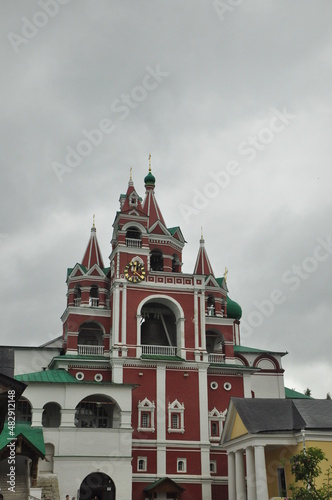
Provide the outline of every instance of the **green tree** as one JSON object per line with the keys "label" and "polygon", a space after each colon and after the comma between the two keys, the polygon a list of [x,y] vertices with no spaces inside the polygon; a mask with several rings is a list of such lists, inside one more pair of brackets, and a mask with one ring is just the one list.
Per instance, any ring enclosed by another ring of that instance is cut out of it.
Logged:
{"label": "green tree", "polygon": [[316,488],[315,479],[321,475],[322,471],[320,465],[323,460],[327,460],[323,451],[318,448],[311,447],[303,450],[298,454],[290,458],[291,471],[295,478],[296,483],[290,484],[291,496],[292,500],[313,500],[318,499],[323,500],[332,498],[332,489],[331,466],[328,470],[325,476],[326,478],[321,488]]}
{"label": "green tree", "polygon": [[331,395],[329,391],[326,396],[326,399],[331,400]]}
{"label": "green tree", "polygon": [[311,390],[312,389],[308,388],[304,391],[304,395],[311,397]]}

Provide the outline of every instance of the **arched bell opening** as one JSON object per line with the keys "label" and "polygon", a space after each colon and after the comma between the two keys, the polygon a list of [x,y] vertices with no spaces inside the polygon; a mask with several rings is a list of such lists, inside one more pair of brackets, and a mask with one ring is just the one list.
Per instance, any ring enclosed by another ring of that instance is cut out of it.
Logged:
{"label": "arched bell opening", "polygon": [[114,481],[106,474],[99,472],[95,472],[90,474],[85,478],[81,484],[79,491],[79,500],[116,500],[116,489]]}
{"label": "arched bell opening", "polygon": [[79,428],[119,428],[121,423],[120,420],[120,409],[116,402],[110,398],[104,395],[95,394],[87,397],[81,401],[76,407],[75,420],[75,426]]}

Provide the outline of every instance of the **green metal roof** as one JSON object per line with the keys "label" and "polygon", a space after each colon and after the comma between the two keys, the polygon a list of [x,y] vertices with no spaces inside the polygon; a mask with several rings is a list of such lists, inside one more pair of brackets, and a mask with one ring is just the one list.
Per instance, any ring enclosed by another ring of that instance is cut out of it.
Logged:
{"label": "green metal roof", "polygon": [[289,388],[285,387],[285,397],[288,399],[313,399],[311,397],[299,392]]}
{"label": "green metal roof", "polygon": [[64,369],[58,369],[56,370],[46,370],[38,372],[34,372],[26,374],[16,375],[14,379],[24,382],[32,382],[55,383],[82,383]]}
{"label": "green metal roof", "polygon": [[224,277],[220,277],[222,278],[215,278],[219,286],[222,287],[223,281],[224,281]]}
{"label": "green metal roof", "polygon": [[265,350],[249,347],[244,346],[240,345],[234,345],[234,352],[241,353],[261,353],[278,354],[282,356],[288,354],[288,352],[283,352],[275,351]]}
{"label": "green metal roof", "polygon": [[13,429],[10,424],[8,428],[8,423],[6,420],[3,431],[0,435],[0,451],[7,446],[10,442],[9,437],[13,440],[19,436],[22,435],[44,458],[45,454],[45,446],[44,441],[43,432],[42,428],[38,427],[33,427],[28,423],[19,423],[18,421]]}
{"label": "green metal roof", "polygon": [[[81,268],[85,275],[88,272],[88,268],[79,263],[76,264]],[[106,276],[110,269],[110,267],[106,267],[108,268],[100,268]],[[75,266],[72,268],[67,268],[67,277],[69,277],[73,270]]]}
{"label": "green metal roof", "polygon": [[165,482],[169,483],[175,488],[179,491],[186,491],[174,481],[167,477],[165,477],[159,479],[145,487],[144,491],[146,492],[150,491],[154,489],[158,486]]}

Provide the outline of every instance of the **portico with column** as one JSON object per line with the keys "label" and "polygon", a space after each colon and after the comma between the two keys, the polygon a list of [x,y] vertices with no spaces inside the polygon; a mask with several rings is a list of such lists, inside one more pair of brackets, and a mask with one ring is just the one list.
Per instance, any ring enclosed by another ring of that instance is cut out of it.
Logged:
{"label": "portico with column", "polygon": [[268,499],[268,494],[266,468],[264,449],[263,445],[250,445],[245,448],[239,447],[233,447],[228,450],[228,490],[229,500],[264,500]]}

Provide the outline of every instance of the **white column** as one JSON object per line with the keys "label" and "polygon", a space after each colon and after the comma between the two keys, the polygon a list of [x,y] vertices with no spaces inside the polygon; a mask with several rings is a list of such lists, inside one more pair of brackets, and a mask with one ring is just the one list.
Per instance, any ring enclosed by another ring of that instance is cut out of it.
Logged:
{"label": "white column", "polygon": [[61,422],[60,427],[75,427],[75,419],[76,409],[62,409],[61,412]]}
{"label": "white column", "polygon": [[264,450],[264,446],[254,446],[255,461],[256,483],[256,488],[257,500],[266,500],[268,497],[267,479],[266,470],[265,455]]}
{"label": "white column", "polygon": [[32,412],[31,427],[35,427],[35,426],[39,427],[42,426],[42,420],[43,408],[32,408]]}
{"label": "white column", "polygon": [[256,495],[256,489],[255,470],[254,451],[252,447],[248,447],[246,450],[246,455],[247,477],[247,499],[250,500],[257,500]]}
{"label": "white column", "polygon": [[119,342],[119,285],[116,283],[114,287],[113,306],[112,314],[113,318],[112,326],[113,340],[113,345],[118,344]]}
{"label": "white column", "polygon": [[200,337],[201,335],[200,342],[201,348],[206,351],[206,344],[205,325],[205,298],[204,293],[199,294],[200,306]]}
{"label": "white column", "polygon": [[245,474],[244,463],[243,450],[237,450],[235,453],[235,462],[236,484],[236,500],[246,500],[246,495]]}
{"label": "white column", "polygon": [[127,341],[126,337],[126,333],[127,327],[126,329],[127,301],[127,285],[125,284],[123,285],[122,294],[122,318],[121,325],[122,323],[121,330],[122,344],[126,345]]}
{"label": "white column", "polygon": [[166,412],[166,367],[159,365],[157,367],[156,381],[157,385],[156,417],[157,441],[157,476],[166,476],[166,448],[165,444],[160,445],[160,442],[165,443],[166,435],[166,418],[165,420]]}
{"label": "white column", "polygon": [[195,344],[195,349],[199,349],[199,331],[198,316],[199,318],[198,309],[198,293],[196,289],[194,292],[194,324]]}
{"label": "white column", "polygon": [[231,500],[236,500],[236,493],[235,472],[235,456],[233,452],[229,452],[227,455],[228,463],[228,499]]}

